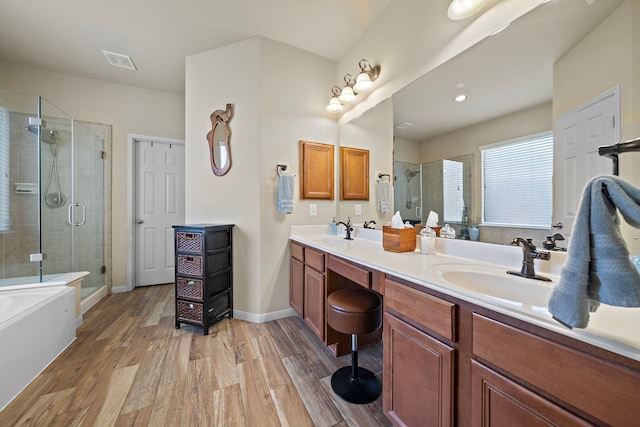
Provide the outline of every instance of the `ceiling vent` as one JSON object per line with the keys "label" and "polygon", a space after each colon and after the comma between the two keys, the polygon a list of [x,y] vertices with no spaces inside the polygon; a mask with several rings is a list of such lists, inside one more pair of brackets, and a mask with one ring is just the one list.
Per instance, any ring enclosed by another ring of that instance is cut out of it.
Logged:
{"label": "ceiling vent", "polygon": [[102,52],[106,58],[110,65],[114,66],[128,69],[133,70],[137,70],[132,60],[129,56],[108,51],[102,49]]}
{"label": "ceiling vent", "polygon": [[395,124],[395,128],[401,130],[409,128],[412,126],[413,126],[413,124],[408,122],[402,122],[396,125]]}

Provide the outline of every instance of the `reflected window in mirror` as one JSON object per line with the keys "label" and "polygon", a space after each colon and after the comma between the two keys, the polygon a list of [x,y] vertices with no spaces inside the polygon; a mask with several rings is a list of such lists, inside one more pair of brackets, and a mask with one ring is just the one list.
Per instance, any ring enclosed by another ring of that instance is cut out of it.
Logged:
{"label": "reflected window in mirror", "polygon": [[552,210],[553,136],[551,131],[501,143],[480,147],[481,154],[482,182],[483,196],[482,200],[483,224],[501,226],[540,228],[550,229]]}
{"label": "reflected window in mirror", "polygon": [[460,222],[465,208],[464,196],[463,163],[460,161],[449,160],[445,159],[443,162],[443,188],[444,200],[443,213],[445,222]]}

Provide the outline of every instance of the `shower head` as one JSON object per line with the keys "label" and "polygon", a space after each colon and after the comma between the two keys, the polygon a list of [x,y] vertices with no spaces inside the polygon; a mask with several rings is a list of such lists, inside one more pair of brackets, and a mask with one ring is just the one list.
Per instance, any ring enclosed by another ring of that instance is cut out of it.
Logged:
{"label": "shower head", "polygon": [[[52,145],[58,143],[58,132],[55,130],[49,130],[45,128],[42,128],[42,142]],[[38,126],[33,125],[29,125],[26,129],[31,133],[38,136]]]}
{"label": "shower head", "polygon": [[412,178],[416,175],[420,173],[420,171],[419,170],[413,171],[408,169],[407,168],[405,172],[408,179]]}

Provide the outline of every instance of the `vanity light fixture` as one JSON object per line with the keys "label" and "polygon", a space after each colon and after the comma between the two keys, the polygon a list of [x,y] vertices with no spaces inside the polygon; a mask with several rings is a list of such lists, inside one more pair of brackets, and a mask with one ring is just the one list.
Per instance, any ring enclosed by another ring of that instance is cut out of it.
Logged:
{"label": "vanity light fixture", "polygon": [[357,98],[356,94],[353,89],[353,85],[355,84],[355,80],[351,74],[346,74],[344,77],[345,83],[346,83],[338,99],[341,103],[345,104],[349,104],[355,102]]}
{"label": "vanity light fixture", "polygon": [[350,104],[357,101],[357,94],[371,90],[380,73],[380,65],[372,66],[365,58],[359,62],[360,72],[355,79],[351,74],[344,75],[345,86],[341,89],[337,86],[332,87],[332,96],[325,110],[331,113],[341,113],[344,109],[344,104]]}
{"label": "vanity light fixture", "polygon": [[331,98],[326,108],[326,111],[332,113],[338,113],[343,111],[344,107],[338,98],[342,92],[338,86],[332,86],[332,92],[333,96]]}
{"label": "vanity light fixture", "polygon": [[453,0],[450,4],[447,12],[449,19],[454,20],[462,20],[472,16],[481,10],[486,4],[489,0]]}
{"label": "vanity light fixture", "polygon": [[374,82],[378,77],[380,72],[380,66],[378,65],[372,67],[370,63],[366,59],[362,59],[359,63],[359,66],[361,70],[356,79],[356,82],[353,88],[359,93],[367,92],[373,88]]}

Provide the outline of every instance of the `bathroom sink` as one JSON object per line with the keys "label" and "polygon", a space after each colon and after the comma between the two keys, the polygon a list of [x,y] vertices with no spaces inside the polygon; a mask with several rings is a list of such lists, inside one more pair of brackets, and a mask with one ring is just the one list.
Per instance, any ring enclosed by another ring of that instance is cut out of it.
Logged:
{"label": "bathroom sink", "polygon": [[433,274],[443,282],[456,287],[487,297],[521,305],[528,305],[540,307],[547,307],[549,298],[552,288],[551,284],[507,274],[507,269],[487,266],[457,264],[444,264],[433,267]]}

